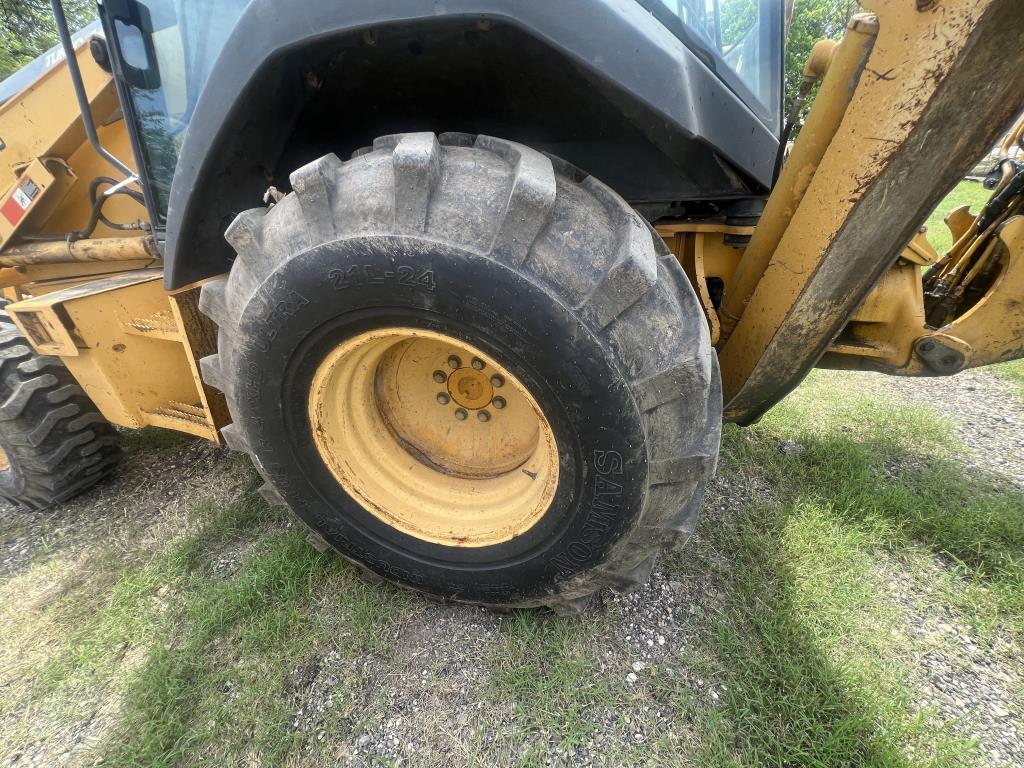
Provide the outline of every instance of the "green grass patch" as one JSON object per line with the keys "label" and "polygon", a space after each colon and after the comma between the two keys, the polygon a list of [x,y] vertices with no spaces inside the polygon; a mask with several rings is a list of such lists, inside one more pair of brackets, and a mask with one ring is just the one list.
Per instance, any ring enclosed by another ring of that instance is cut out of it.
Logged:
{"label": "green grass patch", "polygon": [[305,693],[293,689],[292,671],[332,648],[347,658],[382,651],[383,637],[400,616],[407,599],[392,589],[370,584],[340,558],[319,553],[307,544],[302,526],[286,525],[287,513],[269,508],[254,491],[255,479],[241,496],[225,506],[202,502],[190,512],[186,535],[170,539],[150,554],[96,551],[81,570],[92,578],[69,583],[47,609],[50,618],[68,634],[43,666],[29,675],[31,705],[61,710],[69,720],[81,716],[73,702],[81,696],[87,708],[96,691],[106,689],[121,695],[120,721],[96,751],[108,765],[149,767],[199,764],[284,764],[308,735],[292,726],[296,701]]}
{"label": "green grass patch", "polygon": [[927,234],[929,240],[941,256],[952,246],[952,237],[944,221],[945,217],[952,211],[964,205],[968,205],[973,213],[977,214],[987,202],[991,194],[991,190],[986,190],[980,182],[963,180],[957,185],[937,207],[926,222]]}
{"label": "green grass patch", "polygon": [[156,427],[147,427],[139,429],[118,429],[122,448],[128,453],[141,453],[153,451],[161,451],[176,450],[190,442],[195,442],[197,438],[182,432]]}
{"label": "green grass patch", "polygon": [[901,650],[891,646],[896,620],[891,607],[880,601],[863,535],[841,530],[825,509],[805,508],[790,518],[783,509],[763,508],[715,544],[726,548],[733,560],[721,613],[712,619],[712,639],[703,644],[704,659],[695,666],[719,695],[717,706],[697,705],[689,695],[680,702],[681,715],[698,722],[697,764],[718,765],[880,766],[900,764],[907,748],[949,751],[961,758],[948,764],[968,764],[966,747],[935,733],[926,718],[914,716],[906,684],[907,670],[900,662]]}
{"label": "green grass patch", "polygon": [[793,440],[808,448],[805,456],[785,456],[762,441],[758,458],[764,473],[791,501],[828,505],[837,519],[864,532],[874,544],[908,558],[924,552],[944,559],[964,584],[983,588],[989,593],[985,601],[963,606],[980,629],[1006,628],[1024,633],[1024,527],[1020,523],[1024,510],[1024,492],[1007,487],[1001,479],[967,467],[957,460],[958,442],[950,426],[927,407],[888,402],[872,395],[837,397],[841,378],[816,374],[799,404],[785,404],[770,415],[763,427],[770,439]]}
{"label": "green grass patch", "polygon": [[[844,392],[839,378],[818,373],[753,429],[726,428],[721,472],[738,483],[755,476],[773,495],[749,508],[730,514],[721,525],[704,525],[705,543],[673,561],[678,579],[710,581],[717,598],[710,612],[711,629],[700,646],[694,668],[720,697],[712,707],[687,686],[676,689],[675,706],[697,735],[699,764],[714,765],[884,766],[909,764],[943,766],[972,765],[977,761],[970,743],[937,724],[934,714],[914,706],[909,620],[888,582],[898,572],[908,579],[929,579],[927,586],[982,631],[1024,632],[1024,531],[1020,525],[1024,496],[956,463],[949,451],[956,448],[949,427],[926,409],[891,404],[870,395]],[[786,454],[779,447],[788,441],[800,445],[804,453]],[[936,561],[945,565],[936,579]]]}
{"label": "green grass patch", "polygon": [[308,595],[324,581],[329,562],[307,545],[299,532],[292,530],[269,537],[257,552],[248,557],[232,579],[211,582],[202,576],[181,586],[179,615],[169,636],[152,645],[140,670],[131,678],[124,700],[125,719],[119,736],[108,745],[107,759],[118,765],[156,766],[189,764],[212,747],[236,755],[252,754],[271,764],[280,762],[300,735],[288,728],[291,711],[282,692],[285,675],[318,638],[306,606]]}
{"label": "green grass patch", "polygon": [[384,639],[406,602],[397,591],[367,583],[352,566],[333,556],[320,554],[307,544],[303,530],[296,526],[262,535],[245,554],[236,572],[226,579],[213,579],[200,567],[192,548],[178,547],[176,562],[189,564],[176,590],[176,607],[167,626],[167,635],[150,644],[145,664],[130,679],[124,698],[125,719],[116,738],[109,741],[105,754],[112,764],[131,766],[193,765],[202,755],[218,755],[217,763],[283,764],[308,736],[291,726],[296,701],[304,692],[291,689],[290,673],[309,659],[334,648],[346,659],[383,650]]}
{"label": "green grass patch", "polygon": [[266,525],[273,513],[251,489],[231,504],[219,508],[209,503],[200,503],[188,516],[193,533],[170,541],[163,549],[150,556],[143,552],[115,554],[102,548],[92,553],[81,571],[92,576],[88,582],[73,582],[64,587],[64,598],[53,605],[51,615],[56,622],[68,628],[70,636],[64,653],[52,659],[39,677],[43,683],[58,685],[76,676],[93,678],[109,676],[115,670],[112,662],[126,648],[144,642],[168,620],[164,615],[199,571],[202,557],[253,529]]}
{"label": "green grass patch", "polygon": [[562,747],[570,748],[586,740],[594,728],[593,712],[596,707],[607,703],[612,695],[607,679],[601,676],[598,662],[584,648],[587,626],[580,622],[562,620],[537,611],[516,612],[503,626],[500,641],[492,650],[490,662],[493,671],[490,692],[494,702],[513,704],[518,725],[522,732],[553,734]]}
{"label": "green grass patch", "polygon": [[1020,400],[1024,403],[1024,359],[1021,359],[997,365],[992,368],[998,375],[1014,384]]}

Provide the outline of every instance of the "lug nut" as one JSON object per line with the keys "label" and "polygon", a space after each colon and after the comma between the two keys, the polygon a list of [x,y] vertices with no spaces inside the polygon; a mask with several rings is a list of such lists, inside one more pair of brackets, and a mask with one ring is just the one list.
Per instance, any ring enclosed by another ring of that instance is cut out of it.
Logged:
{"label": "lug nut", "polygon": [[437,370],[432,374],[433,380],[437,383],[444,383],[447,379],[447,377],[442,370]]}
{"label": "lug nut", "polygon": [[490,420],[490,415],[486,410],[482,410],[478,412],[478,419],[482,422],[486,422]]}
{"label": "lug nut", "polygon": [[492,385],[497,388],[503,386],[504,380],[502,376],[496,374],[491,377],[490,381]]}
{"label": "lug nut", "polygon": [[482,370],[485,366],[485,362],[478,358],[473,358],[471,364],[473,368],[477,370]]}
{"label": "lug nut", "polygon": [[462,408],[458,408],[455,412],[455,419],[462,421],[466,420],[468,415],[466,410]]}
{"label": "lug nut", "polygon": [[492,399],[492,404],[495,409],[502,409],[506,406],[506,402],[504,398],[499,396]]}
{"label": "lug nut", "polygon": [[461,366],[461,362],[460,358],[452,354],[447,361],[448,365],[453,369],[457,369]]}
{"label": "lug nut", "polygon": [[437,394],[436,398],[438,403],[442,405],[447,405],[450,401],[450,396],[446,393],[442,392]]}

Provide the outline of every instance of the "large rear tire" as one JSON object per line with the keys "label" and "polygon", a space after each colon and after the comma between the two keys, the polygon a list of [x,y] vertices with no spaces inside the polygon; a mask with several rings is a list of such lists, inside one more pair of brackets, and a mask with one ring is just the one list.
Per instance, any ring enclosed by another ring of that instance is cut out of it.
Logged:
{"label": "large rear tire", "polygon": [[484,136],[407,134],[384,137],[345,164],[331,154],[293,173],[292,191],[271,208],[246,211],[228,228],[227,238],[238,254],[228,278],[204,285],[199,306],[219,325],[218,355],[202,360],[204,377],[226,393],[234,423],[222,431],[229,446],[248,452],[264,478],[267,498],[288,504],[313,531],[343,555],[378,575],[439,597],[500,607],[547,605],[564,612],[578,610],[603,586],[625,589],[645,582],[661,548],[684,540],[694,527],[706,482],[714,471],[722,421],[718,365],[699,305],[679,265],[647,223],[606,186],[572,167],[520,145]]}
{"label": "large rear tire", "polygon": [[4,310],[5,302],[0,302],[0,497],[20,506],[32,509],[42,509],[68,499],[88,489],[112,471],[120,457],[116,434],[58,358],[37,354]]}

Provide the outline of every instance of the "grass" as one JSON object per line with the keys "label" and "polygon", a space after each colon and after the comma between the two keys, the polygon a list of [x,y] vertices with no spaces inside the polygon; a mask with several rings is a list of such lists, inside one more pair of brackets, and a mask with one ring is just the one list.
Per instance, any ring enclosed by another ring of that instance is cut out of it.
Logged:
{"label": "grass", "polygon": [[[912,704],[912,652],[905,606],[890,596],[892,576],[904,576],[928,591],[936,609],[955,611],[985,636],[1004,631],[1018,637],[1024,632],[1024,532],[1020,524],[1024,494],[1004,490],[988,479],[964,472],[947,451],[952,439],[948,429],[926,411],[896,407],[868,397],[846,397],[816,374],[797,398],[782,405],[751,431],[727,430],[724,457],[727,474],[755,471],[776,493],[756,509],[710,531],[708,551],[730,553],[722,572],[724,600],[703,651],[704,673],[723,687],[722,704],[708,713],[683,703],[680,714],[698,721],[702,765],[974,765],[973,747]],[[715,565],[701,558],[679,562],[675,569],[681,578],[694,578]],[[777,450],[781,442],[797,442],[807,453],[794,457]],[[936,576],[935,560],[949,565]]]}
{"label": "grass", "polygon": [[[252,762],[277,766],[305,737],[290,726],[294,714],[287,675],[312,651],[336,647],[335,639],[345,638],[344,652],[353,656],[373,650],[401,603],[387,589],[375,591],[342,561],[319,554],[307,544],[301,531],[291,528],[264,534],[242,558],[231,578],[213,580],[200,563],[195,538],[209,546],[207,537],[189,538],[174,548],[173,567],[163,581],[173,585],[176,607],[170,611],[161,642],[151,643],[144,663],[131,677],[124,694],[125,717],[105,754],[110,764],[132,766],[192,765],[198,754],[245,755]],[[261,500],[249,493],[240,503],[244,509],[235,514],[256,523],[254,516],[269,512]],[[331,618],[319,615],[317,595],[332,595]]]}
{"label": "grass", "polygon": [[923,555],[939,557],[966,587],[985,587],[986,599],[962,605],[979,629],[1024,631],[1024,528],[1020,524],[1024,492],[1008,489],[1000,480],[967,468],[957,460],[958,442],[949,424],[937,418],[927,407],[894,403],[870,394],[854,397],[844,392],[842,378],[816,373],[803,396],[772,413],[765,426],[809,447],[796,468],[791,457],[760,457],[768,481],[798,490],[797,502],[827,508],[837,521],[866,535],[876,545],[907,558]]}
{"label": "grass", "polygon": [[1024,403],[1024,359],[1020,359],[998,365],[993,368],[1001,377],[1010,381],[1016,388],[1019,397]]}
{"label": "grass", "polygon": [[611,697],[608,681],[601,677],[598,663],[586,650],[586,629],[583,625],[523,611],[506,623],[499,642],[495,644],[491,654],[491,696],[494,701],[511,703],[521,727],[532,733],[556,734],[561,747],[571,748],[586,740],[593,730],[593,709],[596,703],[607,703]]}
{"label": "grass", "polygon": [[[221,754],[269,765],[279,764],[303,736],[289,726],[293,713],[288,692],[288,673],[312,650],[331,646],[344,637],[346,653],[359,654],[372,650],[402,601],[389,593],[367,584],[350,565],[317,553],[280,511],[271,510],[253,491],[254,481],[238,499],[222,508],[201,503],[190,515],[189,534],[170,540],[150,558],[123,557],[123,568],[101,569],[96,562],[113,560],[110,550],[90,554],[82,570],[99,576],[86,583],[78,582],[47,607],[46,623],[63,635],[54,652],[37,668],[28,670],[30,700],[73,717],[78,713],[70,703],[83,692],[111,686],[117,690],[123,714],[98,752],[108,766],[149,766],[193,765],[198,755]],[[335,599],[329,619],[319,614],[317,597],[327,593]],[[218,574],[223,553],[238,549],[237,561]],[[27,702],[6,700],[5,710]]]}
{"label": "grass", "polygon": [[785,522],[767,510],[758,523],[748,522],[732,533],[738,572],[730,582],[725,614],[714,623],[713,634],[705,643],[704,673],[721,692],[721,705],[710,710],[684,705],[680,713],[695,720],[700,734],[699,763],[709,765],[730,765],[733,761],[754,765],[790,763],[829,766],[900,765],[907,745],[917,746],[925,739],[961,755],[965,750],[912,716],[898,653],[886,643],[898,621],[890,606],[880,605],[875,598],[878,589],[863,535],[840,531],[821,511],[801,510],[798,520]]}
{"label": "grass", "polygon": [[926,222],[928,238],[939,254],[944,254],[952,245],[952,237],[944,221],[945,217],[952,211],[967,204],[976,215],[987,202],[991,194],[991,190],[986,190],[980,182],[964,180],[960,182],[938,206]]}
{"label": "grass", "polygon": [[[408,764],[547,765],[555,748],[568,765],[584,753],[613,765],[790,766],[963,766],[976,764],[978,747],[920,700],[922,653],[958,653],[955,640],[942,634],[921,638],[912,630],[931,614],[967,627],[980,647],[1024,640],[1024,495],[960,464],[951,427],[926,409],[899,406],[865,384],[855,394],[841,375],[817,373],[755,427],[725,429],[719,487],[709,495],[709,514],[695,542],[666,560],[667,578],[684,585],[693,603],[661,628],[672,650],[627,681],[637,655],[635,616],[619,601],[587,620],[562,619],[534,610],[496,618],[472,609],[445,608],[363,580],[352,566],[312,550],[284,512],[267,508],[252,490],[257,478],[245,467],[246,489],[229,503],[197,502],[182,523],[158,540],[121,548],[103,544],[73,561],[61,562],[59,549],[0,586],[0,617],[6,637],[0,652],[0,757],[102,719],[83,760],[111,766]],[[414,750],[354,755],[359,737],[419,722]],[[463,730],[451,731],[452,712],[476,712]],[[333,704],[323,710],[324,679],[337,676]],[[648,596],[641,610],[660,611],[657,596]],[[420,662],[439,644],[448,649],[433,661]],[[463,630],[465,638],[448,638],[440,625]],[[796,443],[804,452],[783,453],[782,443]]]}

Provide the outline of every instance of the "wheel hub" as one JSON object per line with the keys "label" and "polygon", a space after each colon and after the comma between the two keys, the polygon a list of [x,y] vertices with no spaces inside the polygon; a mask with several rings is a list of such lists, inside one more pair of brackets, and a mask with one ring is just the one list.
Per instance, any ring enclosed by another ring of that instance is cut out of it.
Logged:
{"label": "wheel hub", "polygon": [[493,389],[485,374],[473,368],[463,367],[452,372],[447,379],[447,390],[453,400],[459,405],[468,409],[479,409],[489,405],[493,396]]}

